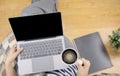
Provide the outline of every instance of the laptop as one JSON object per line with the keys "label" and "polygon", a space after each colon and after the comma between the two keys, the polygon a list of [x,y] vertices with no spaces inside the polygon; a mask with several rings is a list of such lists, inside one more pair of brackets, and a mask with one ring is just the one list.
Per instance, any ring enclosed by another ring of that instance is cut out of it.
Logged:
{"label": "laptop", "polygon": [[63,33],[62,24],[61,13],[59,12],[55,12],[57,13],[52,13],[36,15],[31,16],[17,17],[9,18],[9,21],[12,29],[17,41],[17,48],[23,47],[22,48],[24,49],[20,54],[17,59],[18,73],[20,75],[28,74],[32,73],[36,73],[41,72],[54,70],[61,69],[67,67],[67,64],[63,63],[61,56],[61,53],[65,48],[64,38]]}

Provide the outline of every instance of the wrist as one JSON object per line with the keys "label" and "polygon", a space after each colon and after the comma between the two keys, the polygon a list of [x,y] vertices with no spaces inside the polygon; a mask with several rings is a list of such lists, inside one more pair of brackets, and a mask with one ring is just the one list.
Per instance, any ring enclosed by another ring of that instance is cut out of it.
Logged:
{"label": "wrist", "polygon": [[13,65],[12,62],[5,62],[5,68],[8,68],[12,67],[13,69]]}

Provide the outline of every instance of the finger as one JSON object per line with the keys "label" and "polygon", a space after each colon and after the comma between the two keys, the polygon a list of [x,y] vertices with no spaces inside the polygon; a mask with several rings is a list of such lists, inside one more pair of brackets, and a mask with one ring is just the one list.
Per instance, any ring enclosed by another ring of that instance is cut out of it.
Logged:
{"label": "finger", "polygon": [[16,47],[16,43],[15,46],[14,44],[10,50],[12,52],[16,51],[17,50]]}
{"label": "finger", "polygon": [[23,51],[23,48],[20,48],[16,51],[17,55],[22,51]]}
{"label": "finger", "polygon": [[19,55],[22,50],[23,52],[23,48],[20,48],[15,52],[14,57],[15,58]]}
{"label": "finger", "polygon": [[78,61],[76,64],[78,68],[79,69],[83,69],[83,67]]}
{"label": "finger", "polygon": [[14,44],[12,48],[16,49],[15,48],[17,47],[16,43],[15,46]]}
{"label": "finger", "polygon": [[16,44],[12,46],[14,47],[18,46],[16,45]]}
{"label": "finger", "polygon": [[82,60],[84,64],[84,68],[87,68],[87,70],[90,66],[90,61],[84,58],[82,58]]}

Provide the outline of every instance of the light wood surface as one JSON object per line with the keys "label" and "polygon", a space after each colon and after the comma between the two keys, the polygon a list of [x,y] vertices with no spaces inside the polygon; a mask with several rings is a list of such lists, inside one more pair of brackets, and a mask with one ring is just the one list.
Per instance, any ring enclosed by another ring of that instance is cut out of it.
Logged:
{"label": "light wood surface", "polygon": [[[62,19],[63,23],[64,33],[71,41],[75,38],[78,37],[91,33],[95,32],[99,32],[103,41],[105,45],[109,55],[112,62],[113,66],[114,67],[110,68],[94,73],[95,74],[106,72],[109,73],[120,73],[120,53],[117,53],[113,51],[110,47],[108,42],[109,40],[108,35],[110,35],[112,31],[113,30],[118,29],[116,28],[120,27],[120,0],[58,0],[58,9],[61,13],[62,11]],[[31,0],[0,0],[0,43],[6,35],[11,31],[9,21],[8,23],[8,18],[11,17],[15,16],[19,16],[23,8],[27,6],[31,3]]]}

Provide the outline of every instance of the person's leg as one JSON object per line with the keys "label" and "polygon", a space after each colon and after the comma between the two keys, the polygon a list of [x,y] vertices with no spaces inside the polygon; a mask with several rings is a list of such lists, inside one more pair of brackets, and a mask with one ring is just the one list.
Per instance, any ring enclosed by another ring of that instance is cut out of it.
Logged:
{"label": "person's leg", "polygon": [[56,6],[57,1],[56,3],[57,0],[41,0],[37,1],[33,3],[27,7],[23,9],[21,15],[23,16],[34,15],[41,14],[52,13],[57,12],[57,4]]}
{"label": "person's leg", "polygon": [[32,4],[33,3],[41,0],[32,0]]}

